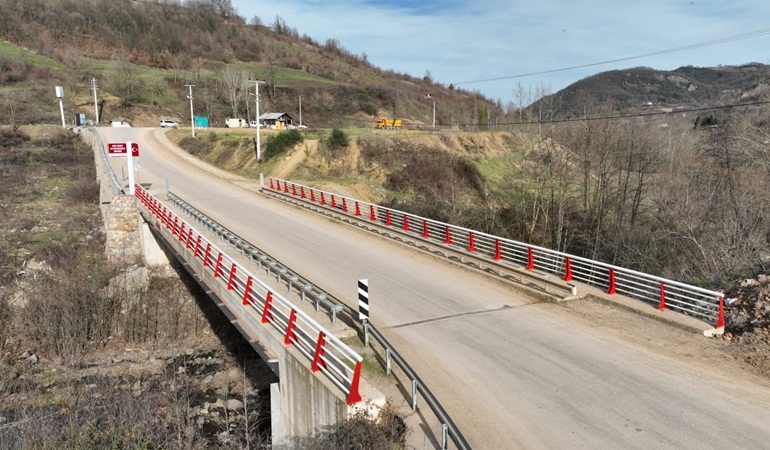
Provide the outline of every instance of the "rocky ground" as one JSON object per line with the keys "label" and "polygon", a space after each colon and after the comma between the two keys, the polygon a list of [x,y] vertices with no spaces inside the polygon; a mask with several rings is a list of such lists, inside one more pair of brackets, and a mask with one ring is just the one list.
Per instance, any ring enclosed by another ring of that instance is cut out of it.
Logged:
{"label": "rocky ground", "polygon": [[16,133],[0,127],[0,360],[0,449],[118,448],[262,448],[269,442],[269,385],[276,377],[194,282],[140,268],[121,274],[126,278],[144,280],[142,286],[116,288],[114,281],[124,278],[105,260],[105,237],[99,205],[99,187],[95,180],[93,150],[59,127],[30,128],[28,133]]}
{"label": "rocky ground", "polygon": [[243,361],[236,361],[231,352],[220,345],[206,345],[195,348],[106,348],[90,355],[74,366],[62,364],[32,351],[27,351],[5,360],[11,364],[0,364],[0,448],[56,448],[60,445],[81,445],[85,448],[103,448],[115,445],[119,448],[133,448],[144,445],[178,448],[269,448],[270,416],[269,384],[276,380],[271,371],[246,348],[242,348]]}
{"label": "rocky ground", "polygon": [[725,292],[726,304],[724,339],[734,344],[731,349],[735,356],[743,360],[754,368],[765,377],[770,378],[770,275],[761,275],[757,278],[744,280],[734,287]]}

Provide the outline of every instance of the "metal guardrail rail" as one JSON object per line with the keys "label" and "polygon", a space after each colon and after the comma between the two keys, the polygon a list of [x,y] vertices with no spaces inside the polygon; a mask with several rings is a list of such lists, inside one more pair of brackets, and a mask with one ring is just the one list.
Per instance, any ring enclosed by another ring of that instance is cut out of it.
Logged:
{"label": "metal guardrail rail", "polygon": [[[209,218],[174,194],[168,191],[169,201],[184,211],[199,223],[214,233],[222,240],[240,251],[242,255],[247,255],[252,261],[256,257],[259,268],[265,268],[269,277],[272,269],[281,283],[282,277],[287,282],[290,292],[292,286],[298,289],[304,302],[309,296],[315,303],[316,312],[321,305],[329,309],[334,324],[337,313],[344,311],[354,323],[357,316],[357,311],[335,298],[270,256],[226,228]],[[417,410],[417,392],[421,394],[442,426],[442,435],[441,448],[446,450],[449,437],[457,448],[463,450],[471,448],[467,441],[449,415],[425,384],[407,362],[371,323],[366,323],[364,333],[368,336],[369,331],[386,353],[386,368],[389,375],[391,371],[391,360],[395,361],[412,383],[412,409]],[[110,164],[100,136],[93,129],[89,128],[95,139],[99,148],[102,160],[108,173],[115,193],[124,192]],[[151,202],[156,211],[168,212],[155,197]],[[138,184],[135,191],[150,194]],[[356,366],[360,377],[360,361]],[[188,230],[195,230],[188,226]],[[238,285],[243,285],[239,280]],[[165,225],[169,225],[168,220]]]}
{"label": "metal guardrail rail", "polygon": [[320,371],[336,386],[345,393],[349,404],[361,401],[359,390],[362,357],[350,347],[341,341],[301,310],[243,267],[238,266],[236,261],[163,204],[138,184],[135,189],[135,194],[157,227],[166,231],[166,239],[177,239],[192,259],[202,261],[204,269],[211,270],[215,278],[226,284],[226,289],[241,301],[242,306],[252,308],[261,323],[251,323],[254,327],[270,325],[284,336],[284,346],[292,346],[311,361],[311,371]]}
{"label": "metal guardrail rail", "polygon": [[257,264],[260,269],[266,271],[267,276],[275,276],[279,283],[286,283],[289,293],[295,288],[300,294],[303,302],[309,299],[315,303],[315,310],[319,311],[322,306],[330,311],[332,318],[332,323],[336,323],[337,313],[349,307],[319,288],[314,284],[273,257],[247,241],[217,222],[207,216],[172,192],[168,192],[167,197],[170,203],[183,211],[197,223],[216,235],[221,241],[228,244],[252,262]]}
{"label": "metal guardrail rail", "polygon": [[724,301],[722,293],[584,258],[480,232],[396,210],[277,178],[268,178],[269,185],[263,188],[269,193],[298,203],[332,211],[336,214],[375,225],[381,228],[396,231],[415,240],[452,249],[482,264],[508,267],[514,270],[538,271],[558,276],[567,287],[569,282],[578,281],[604,290],[609,294],[619,294],[657,305],[659,309],[667,308],[716,324],[716,328],[724,326]]}
{"label": "metal guardrail rail", "polygon": [[417,409],[418,393],[422,396],[442,426],[441,449],[447,449],[448,438],[460,449],[471,449],[470,445],[444,408],[415,371],[371,322],[361,325],[358,321],[358,311],[322,289],[273,257],[207,216],[196,208],[171,192],[166,195],[170,203],[182,210],[196,222],[213,233],[222,241],[233,247],[252,262],[256,261],[260,269],[265,270],[268,276],[275,275],[279,283],[285,283],[290,293],[294,288],[301,296],[302,301],[312,301],[317,312],[321,306],[331,314],[333,324],[339,314],[344,314],[347,323],[355,327],[360,326],[368,346],[368,338],[370,334],[385,351],[385,369],[390,376],[393,360],[410,381],[412,394],[411,403],[413,411]]}
{"label": "metal guardrail rail", "polygon": [[110,180],[110,183],[113,187],[113,191],[116,195],[123,192],[123,190],[118,180],[116,175],[109,162],[109,158],[105,152],[103,143],[100,137],[93,127],[85,129],[94,136],[93,137],[99,150],[100,157],[104,166],[104,169],[107,173]]}

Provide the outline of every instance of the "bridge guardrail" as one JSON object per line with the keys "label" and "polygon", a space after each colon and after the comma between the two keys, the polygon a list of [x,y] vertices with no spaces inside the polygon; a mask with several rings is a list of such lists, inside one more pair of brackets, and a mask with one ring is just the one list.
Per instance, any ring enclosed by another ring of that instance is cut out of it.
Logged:
{"label": "bridge guardrail", "polygon": [[[284,270],[288,272],[289,291],[293,283],[299,282],[303,300],[310,289],[315,291],[316,312],[323,300],[328,298],[328,305],[334,322],[337,311],[345,310],[351,318],[357,317],[357,312],[311,283],[302,280],[300,276],[292,272],[263,252],[204,215],[178,197],[169,192],[172,202],[180,206],[198,221],[211,229],[222,239],[243,252],[248,250],[249,258],[257,257],[261,268],[264,262],[269,277],[271,267],[278,269],[277,274],[280,283],[280,275]],[[412,409],[417,410],[417,391],[422,394],[435,416],[439,419],[442,427],[442,439],[441,448],[446,450],[449,437],[454,442],[458,449],[471,449],[467,441],[449,415],[406,361],[372,324],[368,323],[367,328],[373,331],[373,335],[386,352],[388,374],[390,375],[391,359],[395,360],[412,382]],[[150,212],[168,228],[168,223],[157,217],[158,213],[167,220],[169,211],[158,199],[151,195],[140,185],[136,185],[134,189],[146,198],[140,200],[144,206],[146,201],[153,206]],[[98,144],[101,156],[116,194],[123,191],[109,162],[101,139],[94,129],[89,129],[93,134]],[[348,401],[359,399],[358,390],[361,368],[361,358],[358,356],[348,392]],[[311,369],[316,367],[317,362],[315,352]],[[316,343],[316,354],[318,351],[320,338]],[[244,287],[244,294],[249,290]],[[265,308],[262,302],[263,312]],[[307,356],[307,352],[302,352]]]}
{"label": "bridge guardrail", "polygon": [[[344,303],[281,263],[270,255],[207,216],[172,192],[168,192],[167,196],[170,202],[181,209],[197,222],[212,232],[252,261],[256,258],[259,268],[266,270],[267,276],[276,275],[278,282],[286,282],[289,292],[294,286],[300,293],[303,302],[308,298],[314,302],[316,311],[322,306],[330,312],[333,324],[339,312],[345,314],[352,325],[361,325],[358,321],[358,311]],[[421,394],[442,427],[441,448],[446,449],[449,438],[460,449],[470,449],[470,446],[461,432],[444,408],[415,371],[370,321],[363,326],[367,347],[369,332],[385,352],[385,369],[390,376],[393,360],[410,381],[412,390],[411,405],[413,410],[417,409],[417,394]]]}
{"label": "bridge guardrail", "polygon": [[104,166],[104,169],[107,173],[115,195],[117,195],[123,191],[122,187],[118,181],[117,177],[109,162],[109,157],[108,157],[101,139],[94,128],[90,127],[86,130],[92,134],[98,148],[98,152]]}
{"label": "bridge guardrail", "polygon": [[204,214],[172,192],[168,192],[167,197],[169,202],[188,214],[193,220],[213,233],[222,241],[227,243],[257,265],[260,270],[265,270],[268,277],[275,276],[279,283],[285,282],[290,293],[294,288],[300,293],[302,302],[309,298],[314,302],[316,312],[323,306],[329,310],[332,316],[332,323],[336,323],[337,313],[342,310],[343,303],[338,301],[299,274],[295,272],[275,258],[255,246]]}
{"label": "bridge guardrail", "polygon": [[346,395],[348,405],[362,401],[359,391],[362,357],[356,352],[337,338],[305,313],[272,289],[265,283],[250,273],[213,243],[164,205],[140,185],[136,185],[135,194],[160,229],[166,231],[166,239],[177,239],[191,255],[193,259],[202,261],[203,268],[212,271],[214,277],[226,284],[226,289],[242,300],[242,306],[253,308],[263,326],[270,325],[284,336],[284,346],[292,345],[311,362],[311,370],[315,372],[320,371]]}
{"label": "bridge guardrail", "polygon": [[277,178],[270,177],[265,188],[271,193],[313,206],[327,209],[356,220],[365,221],[387,229],[396,230],[416,240],[461,251],[466,256],[482,262],[521,268],[528,271],[539,271],[558,276],[566,283],[577,281],[602,289],[609,294],[619,294],[657,305],[659,309],[670,309],[715,324],[716,329],[724,326],[724,301],[722,293],[584,258],[480,232],[396,210]]}

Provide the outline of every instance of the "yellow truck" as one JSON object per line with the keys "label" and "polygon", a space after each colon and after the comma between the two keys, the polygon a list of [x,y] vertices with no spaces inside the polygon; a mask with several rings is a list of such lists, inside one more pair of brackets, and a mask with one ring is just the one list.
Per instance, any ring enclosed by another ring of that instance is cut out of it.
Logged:
{"label": "yellow truck", "polygon": [[388,119],[382,118],[377,121],[376,128],[381,129],[395,129],[400,128],[402,123],[401,119]]}

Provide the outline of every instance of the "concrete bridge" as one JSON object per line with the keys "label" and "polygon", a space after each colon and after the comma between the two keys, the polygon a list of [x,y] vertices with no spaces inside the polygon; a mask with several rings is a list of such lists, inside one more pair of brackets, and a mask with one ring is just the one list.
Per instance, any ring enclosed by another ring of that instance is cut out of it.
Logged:
{"label": "concrete bridge", "polygon": [[[428,384],[474,448],[697,448],[721,446],[761,448],[770,442],[770,390],[764,385],[739,382],[667,357],[610,336],[546,298],[499,281],[483,273],[438,260],[435,256],[396,244],[261,195],[259,182],[208,168],[166,142],[159,129],[99,129],[103,142],[138,141],[142,150],[138,181],[149,188],[148,193],[162,199],[168,177],[175,193],[240,236],[279,258],[338,298],[355,305],[355,282],[362,277],[371,280],[371,320]],[[317,389],[326,388],[331,394],[311,409],[329,418],[306,424],[284,424],[285,433],[307,431],[326,421],[344,416],[350,394],[331,381],[311,380],[298,367],[311,374],[314,361],[301,361],[308,356],[291,355],[298,370],[276,394],[284,395],[307,380]],[[428,418],[420,434],[426,437],[419,449],[440,445],[442,431]],[[180,251],[189,249],[178,233],[170,235]],[[265,358],[280,361],[282,350],[275,348]],[[618,309],[617,320],[637,320]],[[602,290],[590,292],[601,298]]]}

